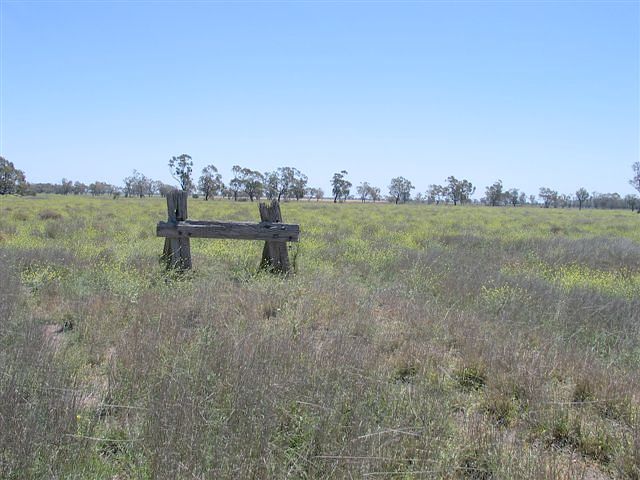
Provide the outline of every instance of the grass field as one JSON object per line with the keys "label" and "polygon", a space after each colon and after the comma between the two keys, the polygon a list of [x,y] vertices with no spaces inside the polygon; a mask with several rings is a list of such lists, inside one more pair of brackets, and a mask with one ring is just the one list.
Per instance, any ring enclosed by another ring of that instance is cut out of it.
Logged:
{"label": "grass field", "polygon": [[[561,479],[640,478],[640,216],[624,211],[609,211],[373,204],[284,203],[284,221],[301,224],[301,242],[290,247],[297,274],[287,279],[256,273],[262,242],[192,240],[193,272],[181,278],[165,273],[158,261],[164,240],[155,237],[155,222],[167,219],[164,200],[47,196],[32,198],[0,197],[0,478],[150,479],[155,478],[388,478]],[[190,200],[190,219],[258,220],[257,204]]]}

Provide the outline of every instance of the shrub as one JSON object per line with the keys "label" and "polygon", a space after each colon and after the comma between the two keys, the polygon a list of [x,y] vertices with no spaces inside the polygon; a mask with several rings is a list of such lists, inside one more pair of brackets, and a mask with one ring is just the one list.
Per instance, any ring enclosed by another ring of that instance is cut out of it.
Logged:
{"label": "shrub", "polygon": [[485,386],[486,382],[486,374],[484,368],[480,366],[475,365],[473,366],[463,366],[462,368],[455,372],[455,377],[462,388],[466,391],[478,390]]}
{"label": "shrub", "polygon": [[63,216],[59,213],[51,210],[46,210],[39,212],[38,217],[42,220],[55,220],[63,218],[61,217]]}

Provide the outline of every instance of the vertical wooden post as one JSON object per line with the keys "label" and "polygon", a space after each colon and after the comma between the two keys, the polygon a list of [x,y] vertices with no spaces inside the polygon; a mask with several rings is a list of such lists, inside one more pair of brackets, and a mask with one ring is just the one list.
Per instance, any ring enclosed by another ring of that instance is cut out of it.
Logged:
{"label": "vertical wooden post", "polygon": [[[286,242],[274,242],[266,241],[263,250],[262,259],[259,268],[268,270],[275,273],[289,273],[290,267],[287,246]],[[275,200],[269,205],[260,202],[259,207],[261,221],[265,222],[282,223],[282,217],[279,203]]]}
{"label": "vertical wooden post", "polygon": [[[191,268],[190,241],[188,237],[182,238],[165,238],[165,242],[163,252],[163,257],[167,264],[167,268],[177,268],[183,270]],[[187,205],[188,192],[179,190],[175,190],[167,194],[168,222],[175,224],[180,221],[186,220],[188,216]]]}

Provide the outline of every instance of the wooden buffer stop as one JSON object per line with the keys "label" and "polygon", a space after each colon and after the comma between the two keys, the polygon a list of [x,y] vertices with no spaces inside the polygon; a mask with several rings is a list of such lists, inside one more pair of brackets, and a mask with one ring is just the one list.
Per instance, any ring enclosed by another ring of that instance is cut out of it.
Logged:
{"label": "wooden buffer stop", "polygon": [[244,222],[210,221],[187,220],[187,204],[188,192],[176,190],[167,194],[168,221],[157,223],[157,237],[165,237],[163,256],[168,268],[183,270],[192,268],[190,245],[190,238],[234,239],[239,240],[265,240],[260,268],[277,273],[289,273],[290,266],[286,242],[297,242],[299,238],[299,225],[282,223],[282,218],[279,203],[273,200],[271,204],[259,203],[259,210],[261,219],[259,223]]}

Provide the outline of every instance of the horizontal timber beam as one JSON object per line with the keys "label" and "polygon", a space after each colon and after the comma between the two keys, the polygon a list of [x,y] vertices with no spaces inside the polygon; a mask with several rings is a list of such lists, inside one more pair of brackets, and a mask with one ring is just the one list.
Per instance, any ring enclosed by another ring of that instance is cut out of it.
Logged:
{"label": "horizontal timber beam", "polygon": [[158,222],[157,227],[157,236],[171,238],[207,238],[253,240],[263,240],[273,242],[297,242],[299,238],[299,225],[291,224],[264,222],[257,223],[243,222],[201,221],[179,221],[175,223],[169,222]]}

